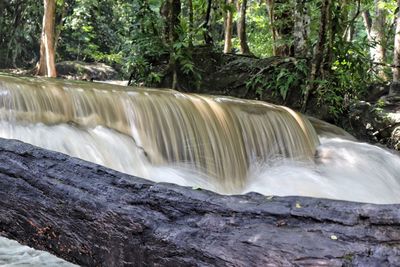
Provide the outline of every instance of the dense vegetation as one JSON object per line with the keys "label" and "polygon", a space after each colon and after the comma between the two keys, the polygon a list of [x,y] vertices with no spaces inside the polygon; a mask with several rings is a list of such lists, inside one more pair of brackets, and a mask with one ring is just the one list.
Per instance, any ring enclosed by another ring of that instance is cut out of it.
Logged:
{"label": "dense vegetation", "polygon": [[[131,77],[135,83],[153,83],[159,81],[165,73],[155,66],[157,61],[165,61],[175,75],[178,70],[201,80],[192,59],[194,47],[206,45],[222,53],[234,53],[257,57],[279,56],[296,58],[296,71],[283,68],[276,70],[274,85],[284,97],[290,84],[294,81],[303,80],[298,90],[302,90],[304,108],[310,94],[329,105],[331,114],[338,116],[349,99],[353,99],[364,93],[367,83],[387,81],[398,82],[400,59],[400,21],[398,17],[400,1],[392,0],[238,0],[46,0],[42,1],[24,0],[0,0],[0,68],[37,68],[37,74],[56,76],[51,61],[75,60],[90,62],[102,62],[112,65],[126,78]],[[261,93],[272,85],[261,83],[262,77],[255,75],[247,83]],[[171,87],[176,87],[177,80],[173,79]]]}

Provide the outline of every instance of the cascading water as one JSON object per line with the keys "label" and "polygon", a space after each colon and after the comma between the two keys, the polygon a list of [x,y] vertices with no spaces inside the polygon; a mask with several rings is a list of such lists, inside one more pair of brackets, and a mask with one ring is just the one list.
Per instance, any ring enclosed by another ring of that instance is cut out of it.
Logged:
{"label": "cascading water", "polygon": [[[154,180],[160,179],[158,169],[189,170],[195,172],[207,187],[223,193],[240,193],[245,188],[247,173],[252,160],[264,161],[275,156],[307,161],[312,159],[318,139],[310,123],[300,115],[287,108],[254,101],[217,97],[184,94],[174,91],[137,88],[130,90],[124,87],[97,84],[55,81],[42,81],[35,79],[2,77],[1,82],[0,115],[2,136],[8,138],[16,138],[33,144],[79,157],[125,172]],[[186,184],[192,184],[197,179],[190,180],[185,172]]]}
{"label": "cascading water", "polygon": [[[287,108],[255,101],[180,93],[175,91],[138,88],[129,88],[110,85],[29,78],[19,78],[0,74],[0,137],[18,139],[45,148],[65,153],[127,173],[157,181],[204,188],[227,194],[255,191],[268,195],[298,195],[376,203],[400,203],[400,157],[385,150],[371,145],[354,142],[345,132],[338,128],[333,128],[322,122],[311,119],[315,129],[307,118]],[[48,254],[17,245],[14,241],[0,238],[0,263],[18,267],[28,263],[34,266],[73,266]]]}
{"label": "cascading water", "polygon": [[232,98],[179,93],[175,91],[124,87],[101,84],[14,77],[2,75],[0,79],[0,137],[17,139],[101,164],[120,171],[157,181],[169,182],[208,189],[227,194],[255,191],[269,195],[301,195],[377,203],[400,203],[400,158],[396,155],[374,146],[331,137],[333,132],[336,137],[341,129],[328,130],[324,124],[313,121],[321,132],[330,137],[319,139],[314,128],[308,119],[290,109],[257,101],[243,100]]}

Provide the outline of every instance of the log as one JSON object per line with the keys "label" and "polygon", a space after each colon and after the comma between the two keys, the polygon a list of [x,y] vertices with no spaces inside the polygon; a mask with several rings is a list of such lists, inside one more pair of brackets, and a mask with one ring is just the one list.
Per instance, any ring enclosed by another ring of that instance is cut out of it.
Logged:
{"label": "log", "polygon": [[239,196],[223,196],[212,192],[169,184],[156,183],[124,174],[78,159],[13,140],[0,139],[0,235],[13,239],[38,249],[45,250],[69,261],[84,266],[341,266],[345,265],[372,266],[400,265],[400,205],[375,205],[302,197],[271,197],[253,193]]}

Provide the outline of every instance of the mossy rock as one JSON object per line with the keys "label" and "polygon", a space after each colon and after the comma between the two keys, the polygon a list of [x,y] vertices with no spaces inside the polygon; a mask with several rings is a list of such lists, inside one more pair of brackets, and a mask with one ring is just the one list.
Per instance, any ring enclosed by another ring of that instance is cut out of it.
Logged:
{"label": "mossy rock", "polygon": [[56,64],[57,72],[58,76],[64,78],[78,80],[97,80],[102,81],[115,79],[118,73],[112,67],[107,65],[103,63],[88,63],[77,61],[65,61]]}

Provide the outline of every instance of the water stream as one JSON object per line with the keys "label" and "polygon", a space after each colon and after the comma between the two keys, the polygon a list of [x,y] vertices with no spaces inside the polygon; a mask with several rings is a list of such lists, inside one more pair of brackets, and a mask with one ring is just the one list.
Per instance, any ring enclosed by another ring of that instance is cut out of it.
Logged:
{"label": "water stream", "polygon": [[90,161],[127,173],[159,182],[167,182],[207,189],[224,194],[239,194],[253,191],[268,195],[297,195],[375,203],[400,203],[400,156],[375,146],[356,142],[343,131],[320,122],[313,121],[314,127],[307,118],[287,108],[257,101],[214,96],[183,94],[176,91],[125,87],[104,84],[15,77],[0,74],[0,137],[16,139]]}

